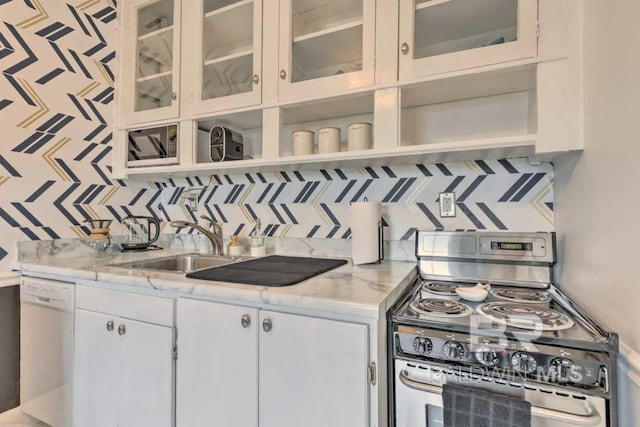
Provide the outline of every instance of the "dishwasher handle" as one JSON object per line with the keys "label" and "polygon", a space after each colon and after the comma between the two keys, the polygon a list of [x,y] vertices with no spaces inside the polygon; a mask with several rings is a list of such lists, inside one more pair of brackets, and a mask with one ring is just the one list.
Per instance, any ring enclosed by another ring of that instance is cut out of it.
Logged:
{"label": "dishwasher handle", "polygon": [[[601,421],[601,416],[593,406],[586,404],[587,415],[578,415],[551,409],[548,409],[531,405],[531,412],[532,416],[558,421],[577,426],[595,426],[599,425]],[[403,370],[399,374],[399,379],[402,384],[409,388],[420,391],[442,395],[442,387],[416,381],[408,377],[407,371]]]}

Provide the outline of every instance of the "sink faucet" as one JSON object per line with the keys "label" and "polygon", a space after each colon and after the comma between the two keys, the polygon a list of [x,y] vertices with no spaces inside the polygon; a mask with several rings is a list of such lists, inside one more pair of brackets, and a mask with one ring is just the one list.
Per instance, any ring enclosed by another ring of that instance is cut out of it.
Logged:
{"label": "sink faucet", "polygon": [[200,232],[210,240],[213,250],[213,254],[218,255],[223,255],[224,251],[223,235],[221,226],[210,218],[203,215],[201,218],[209,222],[211,226],[212,230],[209,230],[195,223],[180,220],[172,221],[170,225],[177,228],[185,228],[190,227]]}

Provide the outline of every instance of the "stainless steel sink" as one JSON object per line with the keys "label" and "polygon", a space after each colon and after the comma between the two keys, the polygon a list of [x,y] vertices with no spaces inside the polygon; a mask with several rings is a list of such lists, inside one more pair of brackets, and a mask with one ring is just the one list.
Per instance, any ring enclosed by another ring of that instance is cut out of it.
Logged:
{"label": "stainless steel sink", "polygon": [[202,269],[220,266],[243,260],[240,258],[236,258],[212,255],[192,254],[181,255],[122,263],[112,265],[114,266],[135,269],[156,270],[186,273]]}

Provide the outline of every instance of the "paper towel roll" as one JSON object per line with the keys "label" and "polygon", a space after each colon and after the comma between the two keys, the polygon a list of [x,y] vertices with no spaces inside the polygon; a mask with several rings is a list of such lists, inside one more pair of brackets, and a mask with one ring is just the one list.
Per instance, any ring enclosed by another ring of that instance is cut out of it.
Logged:
{"label": "paper towel roll", "polygon": [[379,251],[378,228],[381,217],[381,212],[380,203],[376,202],[356,202],[351,204],[351,226],[352,256],[353,262],[357,265],[377,262],[379,259]]}

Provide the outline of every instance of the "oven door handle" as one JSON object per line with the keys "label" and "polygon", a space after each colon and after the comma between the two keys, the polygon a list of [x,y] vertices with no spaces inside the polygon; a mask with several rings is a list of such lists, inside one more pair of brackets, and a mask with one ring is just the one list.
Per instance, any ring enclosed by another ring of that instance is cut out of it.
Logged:
{"label": "oven door handle", "polygon": [[[532,416],[558,421],[578,426],[595,426],[599,425],[601,421],[601,417],[597,410],[592,405],[586,405],[587,415],[579,415],[535,406],[531,405],[531,412]],[[407,372],[403,370],[399,374],[399,379],[402,384],[412,389],[435,394],[442,394],[442,387],[423,383],[412,379],[407,376]]]}

